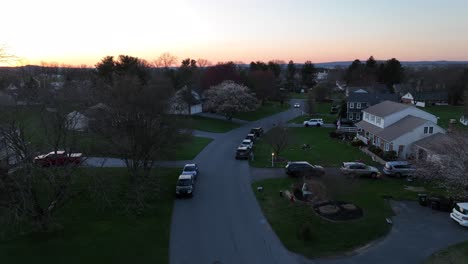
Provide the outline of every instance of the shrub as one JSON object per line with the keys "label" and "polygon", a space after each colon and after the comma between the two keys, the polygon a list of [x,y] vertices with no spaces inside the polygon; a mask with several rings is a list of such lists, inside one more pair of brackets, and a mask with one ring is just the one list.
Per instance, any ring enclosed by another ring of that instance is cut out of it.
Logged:
{"label": "shrub", "polygon": [[296,199],[303,201],[302,200],[304,199],[303,196],[302,190],[296,187],[295,189],[294,187],[293,194]]}
{"label": "shrub", "polygon": [[365,143],[360,140],[353,140],[351,143],[352,146],[357,147],[361,147],[366,145]]}
{"label": "shrub", "polygon": [[392,161],[397,159],[398,158],[397,153],[396,151],[386,151],[388,152],[384,152],[382,158],[387,161]]}
{"label": "shrub", "polygon": [[299,239],[303,241],[308,241],[312,240],[312,227],[310,223],[309,222],[305,222],[300,226],[298,234]]}
{"label": "shrub", "polygon": [[380,148],[376,146],[372,145],[371,145],[368,147],[369,151],[370,151],[375,154],[381,157],[382,157],[383,153],[383,150]]}
{"label": "shrub", "polygon": [[340,137],[341,136],[340,133],[338,133],[334,131],[330,132],[329,131],[329,135],[331,138],[335,138],[335,139]]}

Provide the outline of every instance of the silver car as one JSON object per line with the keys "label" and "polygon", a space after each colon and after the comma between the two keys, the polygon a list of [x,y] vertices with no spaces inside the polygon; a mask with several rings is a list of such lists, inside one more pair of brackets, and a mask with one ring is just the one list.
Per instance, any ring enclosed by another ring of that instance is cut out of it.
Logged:
{"label": "silver car", "polygon": [[406,176],[412,176],[416,170],[411,164],[406,161],[389,161],[391,162],[386,162],[386,163],[383,169],[383,173],[388,176],[393,176],[397,177]]}
{"label": "silver car", "polygon": [[369,166],[363,163],[359,162],[343,162],[341,167],[340,169],[343,174],[351,176],[369,176],[372,178],[376,178],[380,177],[380,173],[378,169],[372,166]]}

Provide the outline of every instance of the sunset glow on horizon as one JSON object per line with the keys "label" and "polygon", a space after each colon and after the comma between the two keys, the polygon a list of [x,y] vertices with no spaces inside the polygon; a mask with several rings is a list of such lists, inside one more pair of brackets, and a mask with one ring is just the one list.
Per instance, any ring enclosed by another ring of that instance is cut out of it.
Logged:
{"label": "sunset glow on horizon", "polygon": [[21,64],[38,64],[42,61],[64,64],[93,66],[105,56],[124,54],[135,56],[151,61],[164,52],[169,52],[181,59],[188,57],[196,59],[203,58],[215,63],[219,61],[242,61],[246,63],[258,60],[267,61],[272,59],[321,62],[366,59],[371,55],[378,59],[388,59],[394,57],[404,61],[427,60],[468,60],[468,17],[464,14],[468,8],[468,1],[458,0],[439,1],[435,0],[396,1],[384,0],[380,1],[370,0],[347,1],[343,0],[300,0],[287,2],[279,0],[240,1],[190,0],[152,1],[137,0],[131,1],[68,1],[48,0],[38,1],[17,0],[1,3],[4,11],[0,17],[0,45],[8,46],[8,51],[23,59]]}

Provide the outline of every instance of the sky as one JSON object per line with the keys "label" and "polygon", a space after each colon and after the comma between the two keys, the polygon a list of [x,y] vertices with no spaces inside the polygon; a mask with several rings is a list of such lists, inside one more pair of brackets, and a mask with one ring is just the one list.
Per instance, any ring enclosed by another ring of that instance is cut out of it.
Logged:
{"label": "sky", "polygon": [[343,61],[358,59],[367,59],[371,54],[377,59],[396,58],[403,61],[426,60],[468,60],[468,0],[242,0],[115,0],[111,1],[103,0],[15,0],[2,2],[0,20],[0,45],[22,59],[21,64],[39,64],[43,61],[75,65],[94,65],[107,55],[116,56],[120,54],[135,56],[151,61],[164,52],[169,52],[181,59],[189,57],[194,59],[203,58],[215,63],[221,61],[242,61],[247,63],[258,60],[266,61],[276,59],[287,61],[292,60],[299,63],[309,60],[316,62]]}

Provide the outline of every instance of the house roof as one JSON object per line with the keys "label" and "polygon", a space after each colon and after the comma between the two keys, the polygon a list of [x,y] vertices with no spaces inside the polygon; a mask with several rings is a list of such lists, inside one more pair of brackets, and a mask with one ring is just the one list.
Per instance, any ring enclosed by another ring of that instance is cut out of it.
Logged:
{"label": "house roof", "polygon": [[387,100],[372,106],[364,110],[369,113],[380,117],[384,117],[403,110],[412,107],[411,105],[398,103],[390,101]]}
{"label": "house roof", "polygon": [[429,121],[428,120],[410,115],[409,115],[389,126],[383,129],[379,127],[365,121],[361,121],[356,124],[356,126],[377,136],[387,141],[391,141],[398,138],[407,133],[412,131],[417,128]]}
{"label": "house roof", "polygon": [[442,133],[438,133],[425,138],[424,138],[413,143],[415,145],[424,149],[432,151],[437,152],[437,149],[441,147],[449,140],[449,136],[448,135]]}
{"label": "house roof", "polygon": [[366,102],[370,104],[371,105],[377,104],[383,101],[392,101],[396,102],[399,100],[398,95],[394,94],[386,93],[364,93],[358,92],[357,91],[349,94],[348,98],[348,102]]}

